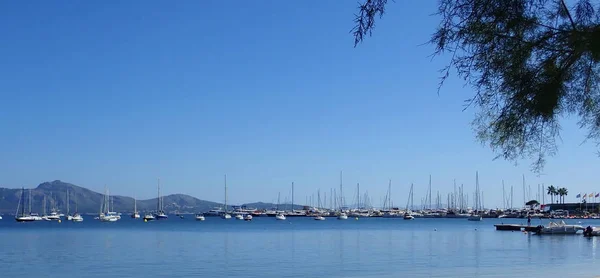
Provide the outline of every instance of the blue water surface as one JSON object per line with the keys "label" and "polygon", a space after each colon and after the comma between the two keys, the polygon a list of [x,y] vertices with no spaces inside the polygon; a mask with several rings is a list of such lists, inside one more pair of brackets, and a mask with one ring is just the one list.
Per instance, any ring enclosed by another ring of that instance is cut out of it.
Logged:
{"label": "blue water surface", "polygon": [[[83,223],[57,222],[18,223],[6,216],[0,223],[0,277],[245,277],[457,277],[595,277],[600,274],[598,251],[598,238],[585,238],[581,236],[537,236],[520,232],[495,231],[493,225],[500,222],[524,224],[524,220],[510,219],[485,219],[481,222],[470,222],[465,219],[416,219],[408,222],[401,219],[365,218],[342,221],[330,217],[325,221],[315,221],[310,218],[290,218],[285,221],[278,221],[273,218],[255,218],[250,222],[232,219],[207,218],[204,222],[195,221],[191,215],[182,220],[172,215],[168,220],[145,223],[139,219],[124,218],[118,222],[104,223],[87,216]],[[600,226],[600,220],[572,220],[566,222],[574,224]],[[534,220],[532,224],[548,223]]]}

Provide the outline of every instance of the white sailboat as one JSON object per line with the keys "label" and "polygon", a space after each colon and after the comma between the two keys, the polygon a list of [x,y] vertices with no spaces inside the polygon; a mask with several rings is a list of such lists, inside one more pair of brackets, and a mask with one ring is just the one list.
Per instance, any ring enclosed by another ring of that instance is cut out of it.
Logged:
{"label": "white sailboat", "polygon": [[[404,220],[413,220],[414,218],[411,211],[412,207],[413,194],[414,194],[413,189],[414,186],[411,182],[411,186],[409,194],[409,198],[407,201],[407,203],[403,217]],[[409,207],[409,203],[410,205],[411,207]]]}
{"label": "white sailboat", "polygon": [[196,214],[195,219],[198,221],[203,221],[205,220],[205,216],[202,214]]}
{"label": "white sailboat", "polygon": [[78,206],[76,200],[75,202],[75,212],[72,217],[71,220],[71,221],[76,222],[82,222],[84,220],[82,216],[78,213]]}
{"label": "white sailboat", "polygon": [[78,208],[77,203],[75,200],[75,205],[76,205],[75,209],[75,213],[73,215],[71,219],[71,221],[76,222],[81,222],[83,221],[83,217],[78,213]]}
{"label": "white sailboat", "polygon": [[231,219],[231,215],[227,212],[227,179],[225,174],[224,178],[225,196],[224,208],[223,213],[221,216],[222,219]]}
{"label": "white sailboat", "polygon": [[276,217],[275,215],[276,220],[286,220],[286,218],[282,211],[281,212],[279,207],[280,205],[280,191],[278,194],[278,201],[276,210],[277,212]]}
{"label": "white sailboat", "polygon": [[113,212],[110,211],[110,196],[109,192],[107,188],[105,188],[105,192],[104,196],[103,201],[101,204],[101,211],[99,216],[98,219],[103,222],[115,222],[119,220],[120,218],[117,213]]}
{"label": "white sailboat", "polygon": [[137,200],[134,196],[134,210],[132,216],[131,214],[131,218],[135,219],[139,219],[140,217],[140,215],[138,211],[137,210]]}
{"label": "white sailboat", "polygon": [[38,213],[32,212],[32,206],[33,198],[32,191],[33,190],[29,189],[29,193],[28,202],[29,206],[28,207],[28,213],[34,221],[42,221],[43,219]]}
{"label": "white sailboat", "polygon": [[167,219],[168,217],[169,216],[165,213],[164,208],[163,200],[160,193],[160,179],[158,179],[158,188],[157,213],[155,214],[155,218],[158,220],[163,219]]}
{"label": "white sailboat", "polygon": [[[340,196],[339,200],[340,208],[339,206],[340,212],[337,218],[339,220],[346,220],[348,219],[348,215],[343,210],[344,206],[343,205],[343,199],[344,201],[343,194],[343,173],[344,172],[340,171]],[[321,219],[324,220],[326,219]]]}
{"label": "white sailboat", "polygon": [[19,201],[15,215],[15,220],[18,222],[31,222],[36,220],[30,215],[25,213],[25,191],[23,187],[22,189],[22,193],[20,198]]}
{"label": "white sailboat", "polygon": [[[51,193],[50,197],[51,212],[49,215],[45,215],[45,220],[50,221],[56,221],[60,220],[60,216],[56,208],[54,199],[52,197],[52,193]],[[43,205],[46,206],[46,204]]]}
{"label": "white sailboat", "polygon": [[70,208],[69,203],[70,201],[69,190],[67,187],[66,198],[66,205],[67,219],[68,221],[72,221],[73,218],[71,214],[70,213]]}
{"label": "white sailboat", "polygon": [[254,217],[250,214],[246,214],[248,215],[244,216],[244,220],[247,221],[251,221],[253,218]]}
{"label": "white sailboat", "polygon": [[469,221],[482,221],[482,214],[481,216],[480,211],[482,209],[480,206],[479,193],[479,189],[478,172],[476,172],[476,181],[475,204],[475,208],[471,215],[466,219]]}

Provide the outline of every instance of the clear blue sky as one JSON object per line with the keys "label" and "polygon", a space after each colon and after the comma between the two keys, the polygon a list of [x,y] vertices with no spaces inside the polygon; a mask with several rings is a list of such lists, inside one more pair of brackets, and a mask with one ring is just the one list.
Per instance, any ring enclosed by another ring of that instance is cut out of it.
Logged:
{"label": "clear blue sky", "polygon": [[522,200],[521,177],[525,173],[534,198],[538,182],[569,187],[571,202],[577,192],[600,191],[597,181],[597,159],[593,144],[580,145],[584,138],[571,119],[565,122],[560,153],[549,161],[544,176],[537,177],[529,171],[529,160],[516,165],[505,161],[492,161],[493,151],[477,142],[470,126],[475,110],[462,111],[463,101],[473,93],[457,78],[450,79],[439,95],[436,91],[440,69],[448,57],[431,60],[432,46],[424,45],[437,24],[436,1],[402,1],[390,4],[386,17],[378,25],[372,38],[353,49],[352,24],[356,1],[213,1],[131,1],[103,3],[84,1],[0,2],[0,167],[0,187],[33,187],[42,182],[58,179],[100,191],[106,183],[113,194],[155,197],[156,177],[162,178],[165,193],[186,193],[206,200],[223,201],[223,175],[227,173],[231,202],[275,201],[279,190],[283,199],[288,198],[292,181],[296,182],[296,200],[303,201],[307,195],[338,186],[339,171],[343,169],[347,200],[352,198],[357,181],[378,206],[386,191],[388,179],[393,179],[393,203],[404,207],[411,181],[415,183],[415,204],[425,195],[429,174],[433,175],[433,191],[450,192],[454,178],[470,192],[474,191],[475,173],[478,169],[486,207],[501,206],[502,182],[515,186],[515,202]]}

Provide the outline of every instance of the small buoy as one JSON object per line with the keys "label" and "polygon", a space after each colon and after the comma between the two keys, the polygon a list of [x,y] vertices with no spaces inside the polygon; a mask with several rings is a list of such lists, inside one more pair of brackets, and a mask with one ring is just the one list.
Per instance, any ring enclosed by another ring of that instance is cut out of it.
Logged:
{"label": "small buoy", "polygon": [[356,216],[355,220],[359,220],[358,216],[357,218]]}
{"label": "small buoy", "polygon": [[147,219],[144,219],[144,222],[147,222]]}
{"label": "small buoy", "polygon": [[436,227],[435,229],[434,227],[434,231],[437,231]]}
{"label": "small buoy", "polygon": [[58,223],[61,223],[61,220],[59,218]]}

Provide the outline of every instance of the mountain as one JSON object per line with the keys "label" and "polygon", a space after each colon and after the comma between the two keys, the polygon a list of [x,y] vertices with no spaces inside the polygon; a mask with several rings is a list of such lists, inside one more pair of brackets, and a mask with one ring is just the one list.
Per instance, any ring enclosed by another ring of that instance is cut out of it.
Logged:
{"label": "mountain", "polygon": [[[57,180],[50,182],[45,182],[32,189],[25,189],[25,211],[29,211],[29,193],[32,196],[31,211],[42,214],[44,211],[43,205],[45,197],[46,201],[47,213],[53,207],[59,210],[63,213],[67,213],[67,190],[69,193],[69,209],[71,213],[77,210],[79,213],[97,213],[100,211],[101,203],[104,199],[103,194],[75,185]],[[174,194],[163,196],[164,209],[169,213],[188,213],[205,212],[216,207],[222,207],[224,204],[198,199],[189,195],[179,194]],[[0,213],[4,214],[8,213],[12,214],[15,213],[21,197],[21,189],[16,189],[0,188]],[[133,211],[134,205],[134,198],[123,196],[111,196],[111,211],[126,213]],[[137,200],[137,208],[140,212],[157,210],[157,198],[145,200]],[[251,208],[266,209],[276,207],[276,204],[266,203],[253,203],[245,205]],[[302,207],[296,204],[295,209],[299,209]],[[290,206],[280,205],[285,208]]]}

